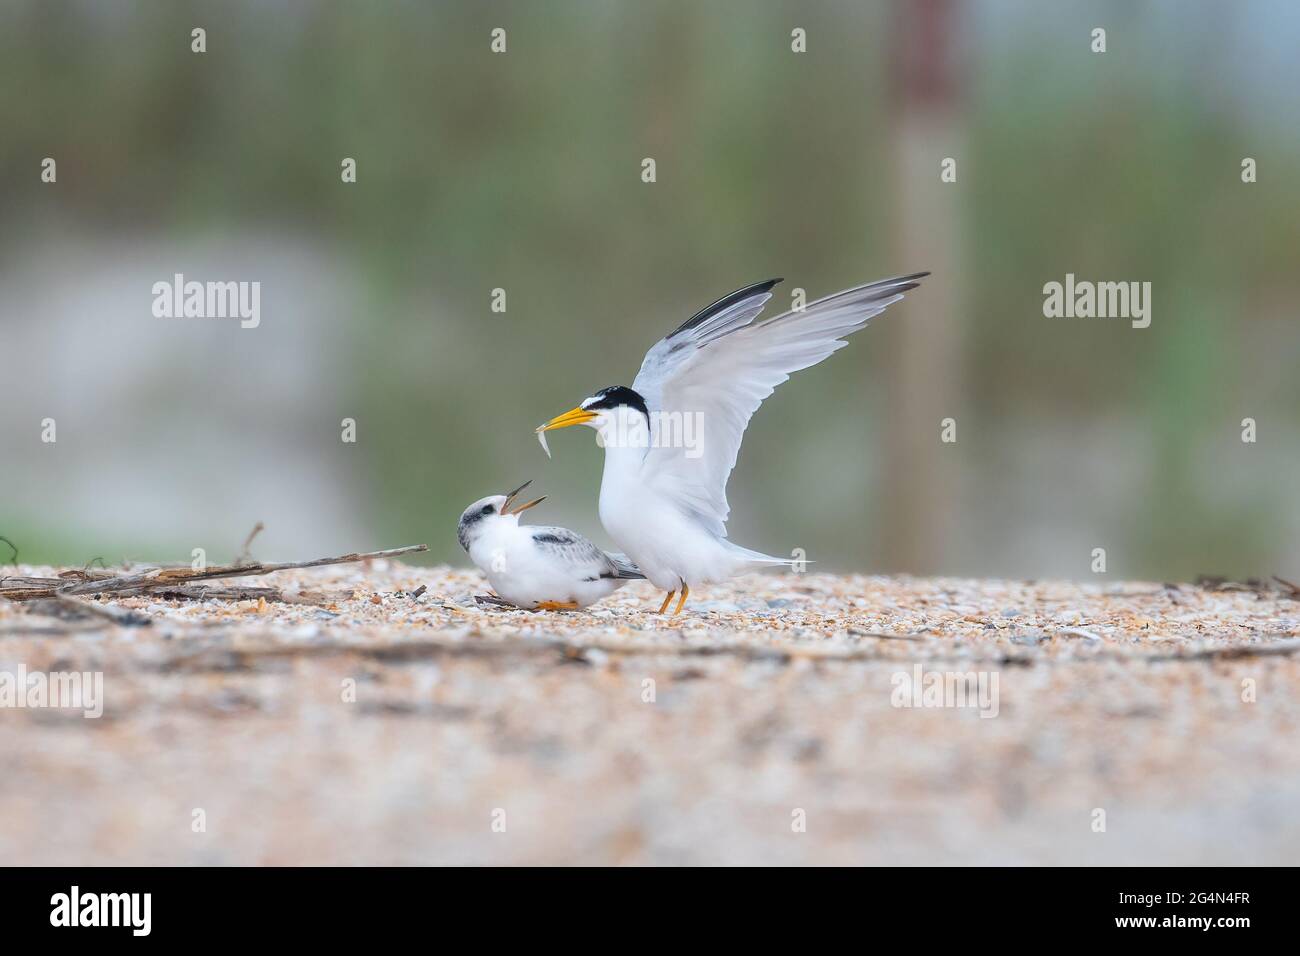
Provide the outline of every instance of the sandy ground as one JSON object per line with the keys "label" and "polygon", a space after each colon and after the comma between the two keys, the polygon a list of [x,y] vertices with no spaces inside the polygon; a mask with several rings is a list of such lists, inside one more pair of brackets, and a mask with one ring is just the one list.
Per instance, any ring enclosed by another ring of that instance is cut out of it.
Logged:
{"label": "sandy ground", "polygon": [[318,604],[117,599],[153,619],[149,627],[123,627],[0,600],[0,680],[4,673],[103,672],[104,712],[97,720],[70,709],[0,706],[0,860],[7,864],[528,864],[1293,863],[1300,858],[1300,602],[1276,595],[1141,583],[1077,584],[777,574],[699,590],[680,619],[661,618],[649,585],[635,583],[586,613],[484,610],[472,598],[486,590],[478,573],[376,562],[248,580],[325,593]]}

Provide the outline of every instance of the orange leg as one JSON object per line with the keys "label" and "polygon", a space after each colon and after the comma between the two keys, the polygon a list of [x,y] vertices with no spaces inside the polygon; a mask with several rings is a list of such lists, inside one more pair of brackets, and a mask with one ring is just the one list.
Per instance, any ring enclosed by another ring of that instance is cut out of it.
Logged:
{"label": "orange leg", "polygon": [[566,602],[552,601],[539,601],[537,604],[537,610],[561,611],[562,610],[576,610],[579,606],[576,602],[570,601]]}
{"label": "orange leg", "polygon": [[664,614],[672,599],[676,592],[675,590],[669,592],[665,597],[660,609],[659,610],[659,614]]}
{"label": "orange leg", "polygon": [[689,594],[689,586],[683,582],[682,586],[682,590],[678,604],[673,613],[673,617],[679,615]]}

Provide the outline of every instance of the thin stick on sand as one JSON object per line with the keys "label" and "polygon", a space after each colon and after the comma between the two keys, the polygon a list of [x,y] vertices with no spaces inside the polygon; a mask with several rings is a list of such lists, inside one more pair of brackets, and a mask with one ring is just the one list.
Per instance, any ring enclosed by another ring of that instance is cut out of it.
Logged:
{"label": "thin stick on sand", "polygon": [[308,568],[359,562],[427,551],[427,544],[399,548],[315,559],[304,561],[220,566],[197,570],[190,568],[151,568],[143,572],[67,582],[35,584],[34,579],[19,579],[11,586],[0,581],[0,595],[15,600],[55,597],[59,595],[106,594],[130,590],[166,588],[198,581],[266,575],[277,571]]}

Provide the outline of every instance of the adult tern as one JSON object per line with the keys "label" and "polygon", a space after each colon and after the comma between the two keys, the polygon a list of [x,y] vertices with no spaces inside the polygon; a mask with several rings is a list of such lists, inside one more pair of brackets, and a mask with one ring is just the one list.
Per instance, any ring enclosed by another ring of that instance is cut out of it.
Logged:
{"label": "adult tern", "polygon": [[655,586],[668,592],[659,611],[664,614],[677,590],[681,592],[674,615],[681,612],[692,585],[722,580],[747,568],[793,562],[736,545],[727,539],[726,524],[730,511],[725,491],[748,421],[765,398],[794,372],[815,365],[846,344],[844,338],[914,288],[928,271],[854,287],[760,322],[756,320],[780,279],[767,280],[738,290],[714,302],[668,334],[649,350],[631,386],[607,386],[536,429],[545,449],[545,432],[581,424],[595,429],[606,454],[599,501],[599,518],[614,542]]}

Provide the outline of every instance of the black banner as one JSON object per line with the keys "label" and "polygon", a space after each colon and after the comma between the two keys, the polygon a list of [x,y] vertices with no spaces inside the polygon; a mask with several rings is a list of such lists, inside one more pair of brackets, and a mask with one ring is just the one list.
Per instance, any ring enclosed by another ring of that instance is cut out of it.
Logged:
{"label": "black banner", "polygon": [[[490,928],[495,942],[502,928],[551,932],[565,920],[622,921],[631,935],[660,933],[681,918],[725,932],[729,938],[765,938],[775,920],[801,932],[843,932],[846,918],[872,937],[897,932],[923,943],[926,932],[952,932],[967,940],[976,933],[1045,931],[1044,940],[1130,939],[1142,945],[1203,939],[1225,946],[1278,934],[1288,926],[1289,871],[1248,869],[1013,869],[730,871],[726,875],[689,870],[661,873],[643,869],[599,874],[579,869],[551,871],[464,869],[68,869],[0,870],[0,920],[8,941],[54,942],[75,935],[78,944],[101,939],[234,943],[250,939],[373,943],[377,932],[427,934],[438,930]],[[643,923],[648,911],[656,914],[653,924]]]}

